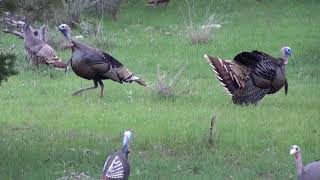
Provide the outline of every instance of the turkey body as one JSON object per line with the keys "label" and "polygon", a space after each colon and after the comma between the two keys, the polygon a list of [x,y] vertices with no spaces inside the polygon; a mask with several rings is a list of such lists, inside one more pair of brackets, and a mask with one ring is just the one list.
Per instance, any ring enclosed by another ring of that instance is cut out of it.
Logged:
{"label": "turkey body", "polygon": [[278,63],[274,66],[277,66],[276,71],[276,75],[272,82],[271,83],[271,87],[268,93],[269,94],[273,94],[279,91],[286,83],[287,82],[285,72],[285,66]]}
{"label": "turkey body", "polygon": [[310,163],[305,166],[304,165],[303,171],[301,177],[298,176],[298,179],[301,180],[319,180],[320,178],[320,161],[317,161]]}
{"label": "turkey body", "polygon": [[[253,84],[259,88],[268,90],[267,94],[273,94],[280,90],[285,84],[286,83],[285,68],[283,64],[280,62],[282,61],[280,58],[279,60],[275,60],[270,62],[271,64],[270,69],[265,72],[269,71],[272,72],[272,77],[268,78],[266,78],[257,72],[254,71],[251,75],[251,78],[250,78],[253,82]],[[266,70],[261,70],[264,71]],[[272,70],[271,68],[272,66]]]}
{"label": "turkey body", "polygon": [[75,73],[76,74],[81,77],[88,80],[97,79],[110,79],[106,76],[103,75],[109,71],[111,67],[110,67],[109,63],[106,62],[100,57],[93,53],[85,53],[75,48],[72,58],[70,63],[72,68]]}
{"label": "turkey body", "polygon": [[[108,54],[97,49],[86,46],[76,41],[72,41],[73,46],[72,47],[72,55],[70,64],[74,72],[79,76],[85,79],[92,80],[101,80],[110,79],[117,82],[121,83],[126,82],[132,82],[133,80],[131,79],[134,75],[118,61],[114,58]],[[138,79],[133,79],[136,80]],[[144,85],[146,84],[141,84]]]}

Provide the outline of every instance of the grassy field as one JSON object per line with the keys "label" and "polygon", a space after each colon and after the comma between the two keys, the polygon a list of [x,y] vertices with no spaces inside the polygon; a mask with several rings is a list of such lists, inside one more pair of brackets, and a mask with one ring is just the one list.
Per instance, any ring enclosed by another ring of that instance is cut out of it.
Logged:
{"label": "grassy field", "polygon": [[[132,151],[130,155],[131,172],[130,179],[291,179],[295,179],[294,159],[288,153],[290,145],[295,144],[301,146],[304,163],[320,159],[320,57],[319,53],[320,3],[315,0],[248,1],[244,2],[234,1],[213,1],[210,13],[216,13],[225,22],[219,30],[214,31],[208,44],[191,44],[186,35],[187,10],[184,1],[172,1],[167,8],[144,8],[144,0],[137,3],[130,2],[122,8],[117,21],[113,21],[108,17],[104,17],[104,29],[108,36],[113,39],[115,47],[108,49],[102,48],[125,64],[129,69],[153,84],[157,78],[157,64],[165,71],[175,74],[181,64],[187,65],[177,86],[175,96],[171,98],[161,98],[151,90],[135,84],[119,84],[105,80],[105,98],[99,99],[99,90],[91,90],[80,96],[71,96],[72,92],[81,87],[91,86],[92,82],[79,78],[71,71],[65,76],[63,72],[44,68],[40,71],[32,71],[25,67],[22,41],[6,34],[0,33],[0,45],[16,44],[19,55],[19,64],[20,74],[12,77],[0,87],[0,179],[55,179],[83,172],[92,178],[99,178],[106,155],[120,148],[122,132],[127,128],[133,129]],[[230,60],[239,52],[257,49],[279,57],[279,49],[285,45],[291,46],[294,54],[286,68],[289,85],[289,93],[286,97],[283,90],[274,95],[267,96],[256,106],[241,107],[233,104],[230,98],[217,81],[209,65],[203,58],[204,53]],[[207,2],[203,1],[191,8],[194,25],[200,25],[206,16]],[[207,142],[211,115],[218,117],[214,135],[214,144],[211,148]],[[66,61],[70,56],[70,51],[58,51],[59,56]],[[164,34],[170,31],[171,37]]]}

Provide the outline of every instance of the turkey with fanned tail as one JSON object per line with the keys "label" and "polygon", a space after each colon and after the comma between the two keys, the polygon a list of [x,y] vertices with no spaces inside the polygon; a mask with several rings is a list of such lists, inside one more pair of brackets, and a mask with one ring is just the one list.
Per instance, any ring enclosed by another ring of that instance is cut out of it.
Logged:
{"label": "turkey with fanned tail", "polygon": [[285,93],[287,96],[288,89],[288,85],[285,74],[285,65],[288,64],[288,57],[292,55],[292,50],[288,47],[282,47],[281,52],[282,58],[275,58],[265,53],[256,50],[251,52],[243,52],[235,56],[233,60],[222,60],[205,54],[204,57],[209,62],[217,76],[220,82],[225,89],[232,97],[233,103],[243,105],[256,104],[266,95],[275,93],[280,90],[284,85],[285,89]]}
{"label": "turkey with fanned tail", "polygon": [[73,93],[73,95],[77,95],[86,90],[93,89],[97,88],[99,83],[101,89],[100,92],[100,97],[103,97],[103,93],[104,85],[102,80],[109,79],[121,83],[125,82],[128,83],[135,82],[141,85],[148,87],[148,84],[143,80],[136,76],[131,72],[120,62],[110,55],[98,49],[90,47],[81,43],[71,39],[71,30],[69,26],[65,24],[61,24],[58,29],[65,37],[69,41],[72,52],[72,56],[68,63],[70,63],[73,70],[77,75],[85,79],[93,80],[94,86],[92,87],[80,89]]}
{"label": "turkey with fanned tail", "polygon": [[130,130],[128,130],[124,132],[123,142],[122,149],[123,150],[115,152],[109,156],[107,158],[104,165],[102,173],[102,180],[127,180],[129,176],[130,172],[130,168],[128,160],[129,148],[130,143],[131,135],[132,134]]}

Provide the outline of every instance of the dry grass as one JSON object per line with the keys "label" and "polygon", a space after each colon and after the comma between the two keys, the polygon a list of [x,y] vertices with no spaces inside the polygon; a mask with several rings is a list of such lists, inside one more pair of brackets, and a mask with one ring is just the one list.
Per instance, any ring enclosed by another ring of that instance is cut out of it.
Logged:
{"label": "dry grass", "polygon": [[160,66],[158,63],[157,70],[157,80],[156,80],[154,85],[153,88],[156,93],[157,94],[162,97],[169,98],[174,96],[176,91],[176,87],[178,83],[181,78],[181,76],[184,71],[186,67],[186,65],[181,66],[177,72],[174,76],[170,76],[169,77],[168,72],[160,70]]}
{"label": "dry grass", "polygon": [[219,29],[223,26],[220,25],[226,23],[222,21],[223,17],[224,16],[218,16],[217,14],[213,13],[209,14],[210,10],[210,6],[208,6],[206,12],[207,12],[205,16],[203,16],[199,19],[195,16],[197,16],[194,9],[194,1],[190,4],[189,0],[185,0],[186,4],[187,14],[185,17],[186,31],[187,38],[191,41],[192,44],[206,44],[209,42],[210,38],[214,34],[215,30]]}

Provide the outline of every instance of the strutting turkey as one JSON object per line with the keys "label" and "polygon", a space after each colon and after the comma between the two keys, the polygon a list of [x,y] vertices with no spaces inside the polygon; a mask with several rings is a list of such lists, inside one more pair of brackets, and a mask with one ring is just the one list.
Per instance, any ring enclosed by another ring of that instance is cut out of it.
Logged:
{"label": "strutting turkey", "polygon": [[320,180],[320,161],[318,161],[312,162],[304,166],[303,166],[301,154],[300,148],[296,145],[292,145],[290,149],[290,154],[295,156],[296,171],[297,177],[298,180]]}
{"label": "strutting turkey", "polygon": [[102,80],[109,79],[121,83],[125,82],[128,83],[135,82],[139,84],[144,86],[149,87],[147,83],[143,80],[136,76],[132,73],[121,63],[110,55],[98,49],[87,46],[81,43],[71,39],[71,30],[69,26],[65,24],[61,24],[58,28],[68,41],[69,41],[72,52],[72,56],[68,63],[70,63],[73,70],[77,75],[85,79],[94,81],[94,87],[84,88],[80,89],[74,92],[73,95],[77,95],[82,92],[86,90],[93,89],[97,88],[99,83],[101,89],[100,92],[100,97],[103,97],[103,93],[104,85]]}
{"label": "strutting turkey", "polygon": [[46,38],[41,34],[37,34],[42,32],[33,31],[32,29],[31,29],[29,24],[27,24],[24,29],[24,46],[26,51],[27,57],[30,60],[31,64],[37,67],[41,64],[48,64],[46,65],[52,64],[54,67],[63,69],[66,68],[66,64],[57,57],[54,50],[44,41],[42,41]]}
{"label": "strutting turkey", "polygon": [[232,95],[232,99],[235,104],[245,105],[254,104],[258,103],[266,94],[271,94],[275,93],[280,90],[284,85],[285,89],[285,93],[287,96],[288,88],[288,83],[285,76],[285,66],[288,62],[288,57],[292,55],[292,50],[288,47],[281,48],[281,53],[282,57],[277,59],[265,53],[256,50],[251,52],[243,52],[235,56],[233,60],[222,60],[218,58],[212,57],[208,55],[204,55],[205,59],[209,62],[216,74],[218,79],[224,87],[226,91]]}
{"label": "strutting turkey", "polygon": [[130,168],[128,160],[129,148],[130,143],[131,135],[132,134],[130,130],[128,130],[124,132],[123,142],[122,149],[123,150],[115,152],[108,156],[105,162],[102,173],[102,180],[127,180],[129,176],[130,172]]}

